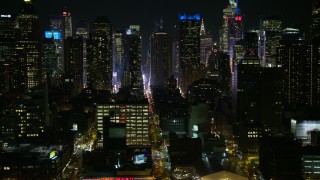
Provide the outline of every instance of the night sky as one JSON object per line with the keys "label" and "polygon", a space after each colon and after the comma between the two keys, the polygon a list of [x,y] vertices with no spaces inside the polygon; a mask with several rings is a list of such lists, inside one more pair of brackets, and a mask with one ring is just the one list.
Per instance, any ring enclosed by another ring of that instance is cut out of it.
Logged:
{"label": "night sky", "polygon": [[[206,26],[213,34],[215,39],[217,38],[218,28],[222,22],[222,11],[228,3],[228,0],[32,0],[33,3],[41,19],[44,28],[48,27],[50,16],[55,16],[61,13],[66,6],[69,9],[73,18],[73,22],[80,20],[87,20],[90,22],[97,16],[103,15],[108,16],[112,23],[116,29],[128,27],[129,24],[140,24],[145,45],[149,35],[151,34],[155,20],[157,20],[163,17],[168,33],[174,33],[174,26],[177,22],[179,12],[200,12],[205,21]],[[245,16],[245,27],[248,28],[258,25],[260,15],[277,15],[282,17],[285,25],[301,27],[304,31],[310,23],[311,13],[311,0],[239,0],[239,6],[242,12]],[[23,0],[0,0],[0,12],[5,12],[16,13],[20,8]]]}

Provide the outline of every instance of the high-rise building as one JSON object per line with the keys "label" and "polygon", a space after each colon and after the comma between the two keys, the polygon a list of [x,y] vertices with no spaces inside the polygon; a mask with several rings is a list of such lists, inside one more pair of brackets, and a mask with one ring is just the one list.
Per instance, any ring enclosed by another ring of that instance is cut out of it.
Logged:
{"label": "high-rise building", "polygon": [[88,72],[89,86],[91,85],[93,88],[102,90],[102,89],[111,91],[112,89],[113,60],[112,57],[112,25],[107,17],[101,16],[102,17],[97,17],[93,24],[92,29],[92,34],[88,42]]}
{"label": "high-rise building", "polygon": [[83,63],[84,65],[83,56],[83,39],[82,37],[76,38],[68,37],[65,41],[65,46],[64,44],[65,50],[65,66],[64,64],[65,70],[65,77],[69,82],[72,86],[73,92],[75,94],[79,93],[82,90],[83,86]]}
{"label": "high-rise building", "polygon": [[189,85],[194,81],[201,77],[200,56],[200,29],[201,23],[200,18],[200,14],[179,14],[179,34],[180,40],[179,44],[180,48],[180,74],[181,86],[181,90],[184,94],[186,92]]}
{"label": "high-rise building", "polygon": [[312,3],[312,18],[311,31],[311,35],[312,39],[318,39],[319,42],[320,34],[320,1],[318,0],[313,0]]}
{"label": "high-rise building", "polygon": [[58,67],[58,63],[57,51],[57,47],[54,41],[54,38],[52,37],[49,38],[45,37],[43,41],[43,70],[46,76],[53,77],[57,75]]}
{"label": "high-rise building", "polygon": [[89,23],[85,21],[81,21],[76,24],[76,37],[78,38],[82,38],[83,40],[83,87],[87,87],[87,41],[89,37]]}
{"label": "high-rise building", "polygon": [[208,61],[209,57],[211,54],[213,45],[212,36],[211,34],[206,33],[206,30],[204,25],[204,21],[203,18],[201,22],[200,33],[200,62],[206,66],[208,65]]}
{"label": "high-rise building", "polygon": [[[147,101],[142,102],[136,102],[100,104],[97,105],[97,111],[96,116],[99,135],[98,140],[97,147],[101,148],[105,146],[111,146],[103,144],[104,140],[104,130],[103,132],[104,126],[104,117],[110,117],[110,122],[114,123],[118,123],[125,124],[126,145],[131,146],[145,146],[150,145],[149,138],[149,119],[150,121],[149,107]],[[108,132],[114,134],[118,132]]]}
{"label": "high-rise building", "polygon": [[64,37],[65,39],[69,37],[72,37],[73,34],[71,33],[73,33],[72,28],[72,19],[71,14],[70,12],[65,10],[62,14],[63,18],[64,28]]}
{"label": "high-rise building", "polygon": [[259,57],[262,61],[262,66],[275,66],[276,64],[275,60],[276,58],[276,53],[277,49],[280,45],[282,30],[282,21],[280,18],[276,17],[262,17],[260,20],[260,33],[259,37],[260,41],[259,40],[260,45],[259,50]]}
{"label": "high-rise building", "polygon": [[15,24],[15,18],[10,14],[1,14],[0,17],[0,92],[8,92],[10,89],[10,83],[9,79],[10,75],[10,71],[13,67],[10,59],[14,58],[13,57],[13,51],[15,39],[15,28],[14,30]]}
{"label": "high-rise building", "polygon": [[169,78],[173,73],[172,51],[172,41],[168,34],[169,33],[164,32],[164,29],[159,28],[158,31],[152,33],[151,38],[151,69],[150,86],[161,86],[163,85],[165,80]]}
{"label": "high-rise building", "polygon": [[301,35],[298,29],[288,28],[284,30],[282,35],[283,40],[278,49],[277,54],[277,64],[283,67],[284,71],[284,79],[283,83],[285,102],[287,104],[297,104],[309,106],[312,106],[316,97],[315,94],[314,89],[317,88],[317,83],[315,83],[313,78],[317,77],[317,63],[312,57],[312,49],[311,45],[307,44]]}
{"label": "high-rise building", "polygon": [[125,63],[124,72],[122,80],[122,87],[127,87],[130,89],[130,93],[138,97],[142,97],[144,96],[144,92],[143,79],[141,67],[141,45],[140,26],[138,25],[130,25],[130,26],[126,33],[126,45],[125,50],[126,56]]}
{"label": "high-rise building", "polygon": [[240,11],[238,7],[238,0],[237,1],[233,0],[229,0],[229,4],[228,5],[223,11],[223,23],[220,32],[219,46],[220,50],[229,54],[231,59],[232,57],[233,59],[233,46],[235,42],[243,38],[243,16],[241,16]]}
{"label": "high-rise building", "polygon": [[[54,17],[50,18],[50,31],[46,31],[45,37],[48,38],[52,38],[53,36],[53,39],[55,47],[55,55],[57,59],[57,66],[55,70],[53,70],[57,73],[53,73],[52,76],[56,77],[60,77],[63,75],[64,71],[64,39],[65,35],[64,24],[63,18],[60,16],[58,17]],[[55,32],[56,36],[53,35]]]}
{"label": "high-rise building", "polygon": [[43,78],[42,71],[41,39],[40,22],[39,17],[36,13],[34,8],[30,0],[24,0],[24,2],[21,10],[17,16],[17,26],[18,34],[15,49],[16,53],[15,53],[17,65],[15,65],[16,72],[19,74],[16,80],[16,82],[23,86],[21,90],[25,89],[29,89],[36,86],[41,82]]}
{"label": "high-rise building", "polygon": [[283,93],[282,90],[282,73],[283,69],[279,67],[265,68],[260,66],[260,61],[256,54],[251,54],[251,52],[247,52],[244,57],[239,63],[235,72],[237,75],[236,111],[236,118],[237,122],[236,131],[239,138],[239,146],[242,150],[242,152],[254,153],[258,153],[258,141],[262,134],[263,133],[268,134],[276,134],[281,132],[282,128]]}
{"label": "high-rise building", "polygon": [[116,86],[116,88],[117,90],[120,86],[121,88],[121,81],[123,74],[125,60],[125,56],[126,36],[126,32],[124,31],[116,31],[114,34],[114,56],[114,73],[116,73],[116,81],[114,85]]}

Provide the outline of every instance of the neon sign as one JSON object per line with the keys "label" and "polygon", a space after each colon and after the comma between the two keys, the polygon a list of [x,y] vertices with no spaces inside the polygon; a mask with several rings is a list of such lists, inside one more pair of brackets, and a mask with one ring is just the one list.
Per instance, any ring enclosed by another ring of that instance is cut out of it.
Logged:
{"label": "neon sign", "polygon": [[237,21],[242,21],[242,16],[236,16],[235,19]]}
{"label": "neon sign", "polygon": [[184,14],[179,14],[179,19],[182,20],[195,20],[200,21],[200,13],[188,15],[186,13]]}

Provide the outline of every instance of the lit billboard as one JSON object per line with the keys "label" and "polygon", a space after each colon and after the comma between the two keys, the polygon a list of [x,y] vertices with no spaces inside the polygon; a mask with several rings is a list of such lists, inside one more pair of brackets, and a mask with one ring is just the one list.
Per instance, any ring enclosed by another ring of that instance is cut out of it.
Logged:
{"label": "lit billboard", "polygon": [[303,139],[304,138],[311,138],[311,132],[314,131],[320,131],[320,121],[302,121],[301,123],[297,123],[296,126],[296,137],[299,138],[299,137]]}
{"label": "lit billboard", "polygon": [[49,38],[49,39],[53,38],[55,40],[61,40],[62,39],[61,32],[59,31],[45,31],[45,38]]}

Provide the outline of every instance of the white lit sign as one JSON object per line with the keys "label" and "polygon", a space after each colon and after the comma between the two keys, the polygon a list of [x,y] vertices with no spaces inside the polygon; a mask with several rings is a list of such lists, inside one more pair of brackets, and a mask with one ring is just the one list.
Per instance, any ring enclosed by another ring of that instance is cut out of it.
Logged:
{"label": "white lit sign", "polygon": [[6,18],[11,18],[11,15],[1,15],[1,17]]}

